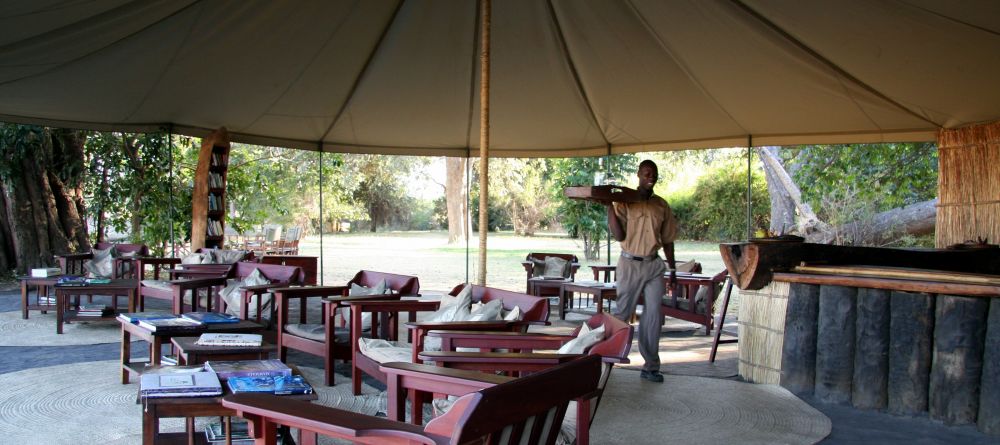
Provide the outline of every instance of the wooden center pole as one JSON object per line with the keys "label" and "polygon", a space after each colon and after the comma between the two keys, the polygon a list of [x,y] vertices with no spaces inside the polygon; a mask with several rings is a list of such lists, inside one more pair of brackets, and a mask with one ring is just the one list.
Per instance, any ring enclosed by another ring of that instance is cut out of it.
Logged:
{"label": "wooden center pole", "polygon": [[489,102],[490,58],[490,18],[491,0],[480,0],[482,17],[481,24],[481,85],[480,92],[481,110],[480,133],[479,184],[480,188],[479,211],[479,262],[477,283],[482,286],[486,285],[487,238],[488,224],[488,163],[489,141]]}

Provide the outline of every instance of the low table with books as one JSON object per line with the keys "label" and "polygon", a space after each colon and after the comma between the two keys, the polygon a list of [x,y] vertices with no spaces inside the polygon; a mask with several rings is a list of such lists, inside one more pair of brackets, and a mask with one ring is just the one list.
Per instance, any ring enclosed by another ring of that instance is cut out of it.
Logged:
{"label": "low table with books", "polygon": [[[56,302],[55,297],[49,295],[49,290],[53,288],[56,283],[62,275],[54,272],[52,275],[41,274],[18,277],[21,285],[21,301],[22,319],[29,319],[29,310],[37,310],[44,314],[49,310],[56,310]],[[30,286],[35,288],[35,294],[32,300],[29,290]]]}
{"label": "low table with books", "polygon": [[[117,319],[122,325],[121,348],[121,384],[129,384],[130,374],[141,375],[147,365],[152,366],[160,365],[162,347],[175,337],[196,337],[204,333],[252,333],[262,331],[265,327],[258,323],[246,320],[230,320],[223,322],[211,323],[169,314],[143,313],[129,313],[119,315]],[[149,358],[145,361],[131,361],[131,342],[134,337],[149,343]]]}
{"label": "low table with books", "polygon": [[265,342],[260,334],[238,333],[224,333],[212,332],[203,334],[199,337],[175,337],[170,340],[176,351],[178,365],[196,365],[209,361],[265,359],[269,359],[269,354],[277,349],[275,345]]}
{"label": "low table with books", "polygon": [[[273,393],[301,400],[314,400],[318,399],[311,386],[296,368],[287,366],[276,360],[250,360],[233,362],[224,361],[218,362],[210,361],[203,366],[158,366],[150,368],[140,379],[139,400],[143,407],[143,445],[170,443],[226,443],[226,432],[230,431],[232,444],[253,443],[248,437],[244,422],[230,419],[236,412],[221,405],[221,399],[226,395],[242,392],[254,392]],[[159,419],[185,417],[186,428],[184,432],[172,433],[159,433]],[[210,424],[204,433],[195,432],[194,417],[224,417],[222,423]],[[286,438],[288,431],[282,431]]]}
{"label": "low table with books", "polygon": [[[121,279],[105,279],[95,280],[89,279],[67,280],[65,276],[55,283],[56,311],[56,334],[63,334],[63,324],[73,321],[114,321],[117,314],[117,296],[126,295],[128,299],[128,312],[135,311],[136,295],[136,287],[135,280]],[[71,310],[68,303],[70,297],[83,295],[108,295],[113,299],[110,307],[102,305],[78,305]]]}

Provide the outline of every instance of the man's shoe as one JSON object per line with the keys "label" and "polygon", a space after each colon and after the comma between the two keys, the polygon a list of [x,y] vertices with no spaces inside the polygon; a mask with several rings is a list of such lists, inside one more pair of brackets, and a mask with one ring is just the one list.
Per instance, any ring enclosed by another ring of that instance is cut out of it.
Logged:
{"label": "man's shoe", "polygon": [[642,370],[640,374],[640,378],[653,382],[657,383],[661,383],[665,380],[659,370],[652,370],[650,371],[646,370]]}

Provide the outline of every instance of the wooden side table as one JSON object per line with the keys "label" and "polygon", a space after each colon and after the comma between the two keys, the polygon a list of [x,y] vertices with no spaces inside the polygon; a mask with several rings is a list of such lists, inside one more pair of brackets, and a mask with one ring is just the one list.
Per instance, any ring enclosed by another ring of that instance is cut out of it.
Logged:
{"label": "wooden side table", "polygon": [[[264,329],[263,325],[247,320],[242,320],[237,323],[226,323],[210,325],[204,331],[190,332],[153,332],[138,325],[118,318],[122,326],[121,337],[121,384],[129,384],[130,372],[141,376],[145,365],[160,365],[162,346],[175,337],[197,337],[203,332],[216,332],[249,333],[258,332]],[[148,361],[140,361],[132,362],[131,357],[131,342],[133,336],[148,343],[150,355]]]}
{"label": "wooden side table", "polygon": [[209,360],[216,361],[261,360],[268,359],[270,354],[277,349],[275,345],[265,342],[258,346],[205,346],[196,344],[198,337],[172,337],[171,342],[176,349],[178,365],[194,365],[201,364]]}
{"label": "wooden side table", "polygon": [[[83,286],[55,286],[56,302],[56,334],[63,334],[63,324],[74,320],[94,322],[103,321],[114,321],[118,311],[117,302],[117,296],[126,295],[128,299],[128,312],[134,312],[136,301],[136,281],[128,279],[113,279],[110,283],[100,284],[90,284]],[[69,310],[70,305],[68,298],[73,296],[88,295],[111,295],[113,315],[98,317],[80,317],[77,312]]]}
{"label": "wooden side table", "polygon": [[[49,291],[55,284],[62,275],[58,275],[47,277],[37,277],[25,276],[19,277],[21,284],[21,301],[22,319],[29,319],[29,310],[38,310],[45,314],[49,310],[55,310],[57,306],[52,299],[53,303],[44,303],[38,300],[42,297],[48,297]],[[36,290],[36,296],[35,304],[31,304],[29,297],[29,286],[35,286]]]}
{"label": "wooden side table", "polygon": [[599,275],[603,272],[604,276],[603,278],[603,282],[611,282],[615,280],[611,280],[612,274],[614,274],[616,279],[616,265],[590,265],[593,273],[593,277],[595,281],[602,281]]}

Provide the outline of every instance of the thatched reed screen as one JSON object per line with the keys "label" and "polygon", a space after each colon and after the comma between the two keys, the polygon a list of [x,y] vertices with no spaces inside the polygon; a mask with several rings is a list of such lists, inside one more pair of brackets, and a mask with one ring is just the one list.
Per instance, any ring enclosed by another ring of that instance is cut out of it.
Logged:
{"label": "thatched reed screen", "polygon": [[939,158],[939,202],[936,220],[936,246],[940,248],[953,244],[985,238],[993,245],[1000,241],[1000,122],[940,131],[938,136]]}

